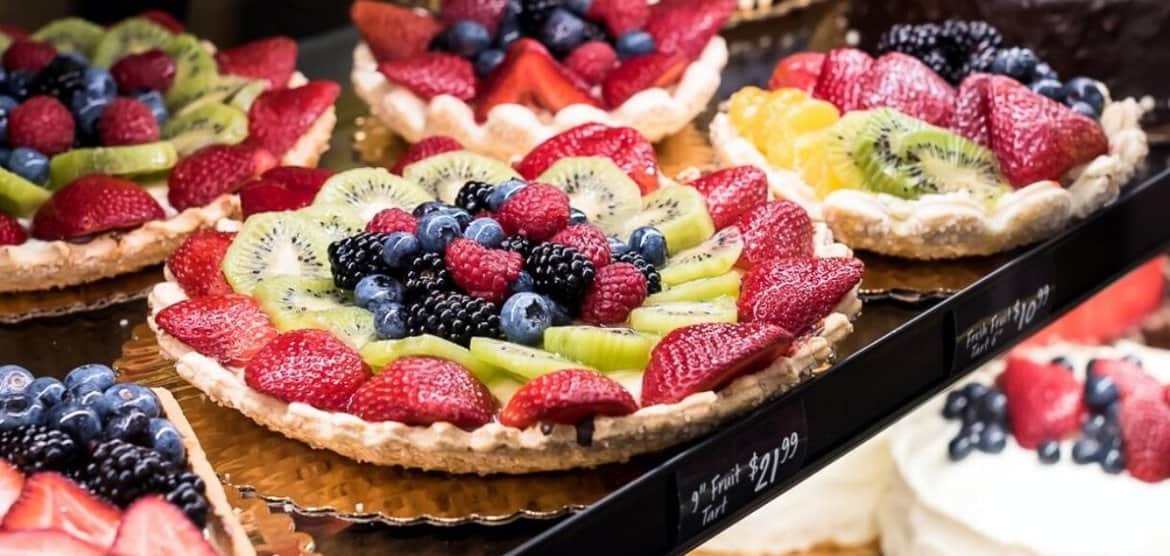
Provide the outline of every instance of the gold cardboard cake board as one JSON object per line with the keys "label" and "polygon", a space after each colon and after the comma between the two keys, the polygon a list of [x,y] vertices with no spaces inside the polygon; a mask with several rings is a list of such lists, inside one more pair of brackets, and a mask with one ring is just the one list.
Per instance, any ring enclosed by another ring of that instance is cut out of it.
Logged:
{"label": "gold cardboard cake board", "polygon": [[136,272],[67,288],[44,291],[0,293],[0,323],[11,324],[34,318],[58,316],[79,312],[93,311],[113,305],[144,298],[152,286],[163,279],[161,266],[157,265]]}

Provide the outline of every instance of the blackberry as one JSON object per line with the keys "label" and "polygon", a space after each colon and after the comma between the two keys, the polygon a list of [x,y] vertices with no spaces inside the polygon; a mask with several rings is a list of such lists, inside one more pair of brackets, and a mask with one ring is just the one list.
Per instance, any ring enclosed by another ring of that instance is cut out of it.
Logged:
{"label": "blackberry", "polygon": [[206,522],[207,503],[204,482],[189,471],[180,468],[156,451],[115,439],[99,443],[94,449],[89,463],[71,472],[71,477],[95,494],[123,509],[141,497],[156,494],[177,503],[198,526],[202,527]]}
{"label": "blackberry", "polygon": [[965,65],[952,63],[950,59],[944,54],[942,50],[934,50],[927,53],[919,58],[921,62],[950,83],[954,84],[960,82],[965,75],[963,73]]}
{"label": "blackberry", "polygon": [[518,253],[526,259],[532,248],[532,244],[526,237],[516,235],[518,236],[510,236],[504,239],[499,248],[502,249]]}
{"label": "blackberry", "polygon": [[475,215],[481,211],[487,209],[487,198],[494,189],[493,185],[484,182],[474,181],[468,181],[459,191],[455,200],[455,206],[461,208],[471,215]]}
{"label": "blackberry", "polygon": [[420,255],[411,261],[410,265],[406,271],[403,280],[404,294],[407,300],[423,299],[438,293],[456,291],[457,288],[448,270],[446,269],[442,255],[432,252],[428,252]]}
{"label": "blackberry", "polygon": [[898,52],[917,57],[939,48],[942,29],[939,25],[929,23],[920,25],[902,24],[895,25],[881,35],[877,44],[877,53],[882,54],[890,52]]}
{"label": "blackberry", "polygon": [[592,283],[596,270],[592,262],[583,254],[571,247],[549,243],[543,243],[532,248],[525,260],[524,269],[534,278],[534,288],[560,302],[572,311],[578,307],[581,298]]}
{"label": "blackberry", "polygon": [[657,293],[661,291],[661,278],[656,268],[637,252],[630,250],[616,257],[615,262],[625,262],[633,265],[646,277],[648,294]]}
{"label": "blackberry", "polygon": [[208,512],[208,502],[205,496],[205,484],[197,475],[190,471],[182,471],[164,478],[164,498],[169,502],[180,508],[190,520],[200,527],[205,526]]}
{"label": "blackberry", "polygon": [[466,347],[474,336],[493,338],[501,338],[499,308],[496,304],[457,292],[446,292],[419,299],[407,307],[407,335],[413,336],[424,334],[434,335]]}
{"label": "blackberry", "polygon": [[86,65],[73,58],[64,56],[57,56],[31,79],[28,86],[28,95],[48,95],[56,98],[66,106],[70,105],[73,95],[84,87]]}
{"label": "blackberry", "polygon": [[973,73],[990,73],[993,64],[998,54],[998,49],[994,48],[990,48],[976,54],[969,58],[964,68],[964,77]]}
{"label": "blackberry", "polygon": [[538,35],[545,22],[549,17],[553,11],[562,5],[562,0],[521,0],[522,10],[519,17],[520,26],[525,35],[534,36]]}
{"label": "blackberry", "polygon": [[943,33],[953,44],[957,53],[964,58],[969,58],[990,49],[999,48],[1003,43],[1003,37],[997,29],[985,21],[969,21],[950,19],[943,23]]}
{"label": "blackberry", "polygon": [[0,457],[8,461],[26,474],[42,471],[65,471],[74,466],[82,453],[73,439],[64,432],[39,425],[27,425],[0,432]]}
{"label": "blackberry", "polygon": [[594,41],[609,42],[608,34],[603,26],[590,21],[584,21],[584,41],[587,42]]}
{"label": "blackberry", "polygon": [[363,277],[374,274],[388,274],[392,271],[382,258],[383,243],[389,234],[366,232],[336,241],[329,245],[328,251],[334,283],[338,288],[352,290]]}

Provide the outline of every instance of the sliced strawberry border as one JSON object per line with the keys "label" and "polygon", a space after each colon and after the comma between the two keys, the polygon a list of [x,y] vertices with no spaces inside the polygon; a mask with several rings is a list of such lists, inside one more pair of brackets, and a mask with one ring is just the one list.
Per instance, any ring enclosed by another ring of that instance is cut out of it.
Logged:
{"label": "sliced strawberry border", "polygon": [[1109,154],[1102,155],[1065,176],[1068,188],[1052,181],[1038,182],[1000,197],[988,211],[981,202],[959,194],[931,195],[912,200],[858,190],[837,190],[821,201],[796,172],[771,165],[763,154],[735,129],[726,113],[717,114],[710,126],[710,138],[721,166],[754,165],[766,170],[773,195],[800,203],[815,218],[824,219],[838,240],[852,247],[882,254],[915,259],[945,259],[992,254],[1045,239],[1057,233],[1072,220],[1084,217],[1114,200],[1148,154],[1147,137],[1139,125],[1142,109],[1136,100],[1127,99],[1108,103],[1100,121],[1109,142]]}
{"label": "sliced strawberry border", "polygon": [[[579,445],[576,426],[556,425],[547,430],[538,425],[521,430],[494,422],[469,432],[444,422],[426,426],[410,426],[395,422],[367,422],[346,413],[324,411],[302,403],[288,403],[248,388],[241,368],[227,368],[159,329],[153,318],[161,310],[187,298],[178,284],[170,279],[154,287],[148,298],[152,313],[148,321],[157,336],[162,356],[175,361],[176,372],[218,404],[235,409],[265,427],[319,449],[328,449],[357,461],[459,473],[516,474],[587,467],[626,460],[635,455],[660,450],[708,432],[726,420],[751,409],[800,383],[832,359],[834,346],[852,331],[851,320],[860,313],[861,305],[856,286],[838,302],[833,313],[824,318],[814,334],[797,340],[793,355],[778,359],[765,370],[738,378],[722,390],[694,393],[678,403],[645,407],[626,417],[595,417],[591,446]],[[846,257],[852,254],[848,247],[833,241],[831,232],[822,224],[814,225],[817,257]]]}
{"label": "sliced strawberry border", "polygon": [[638,92],[620,106],[609,111],[582,104],[571,105],[553,114],[516,104],[507,104],[494,108],[483,123],[476,121],[472,105],[448,95],[441,95],[426,101],[405,88],[391,82],[377,70],[377,63],[366,44],[360,42],[355,49],[351,78],[357,94],[369,106],[372,113],[392,130],[412,143],[433,135],[449,135],[469,149],[504,160],[523,155],[549,137],[586,122],[633,127],[649,140],[655,142],[683,128],[704,110],[719,87],[722,71],[728,60],[727,44],[722,37],[716,36],[709,41],[699,57],[688,65],[680,81],[670,88],[654,87]]}

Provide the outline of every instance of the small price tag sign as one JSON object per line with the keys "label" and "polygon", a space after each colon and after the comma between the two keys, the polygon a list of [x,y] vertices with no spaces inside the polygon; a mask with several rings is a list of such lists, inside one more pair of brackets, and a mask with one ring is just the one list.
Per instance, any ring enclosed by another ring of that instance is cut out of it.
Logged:
{"label": "small price tag sign", "polygon": [[955,344],[952,372],[964,369],[983,356],[1006,344],[1017,340],[1023,331],[1039,319],[1051,313],[1053,298],[1053,285],[1048,281],[1034,282],[1018,287],[997,289],[990,304],[986,297],[976,298],[954,308]]}
{"label": "small price tag sign", "polygon": [[773,485],[783,481],[801,468],[807,451],[808,438],[803,403],[798,399],[789,402],[771,416],[764,425],[753,430],[750,435],[736,439],[732,447],[712,457],[685,463],[676,471],[677,498],[679,506],[678,533],[680,540],[691,538],[762,495]]}

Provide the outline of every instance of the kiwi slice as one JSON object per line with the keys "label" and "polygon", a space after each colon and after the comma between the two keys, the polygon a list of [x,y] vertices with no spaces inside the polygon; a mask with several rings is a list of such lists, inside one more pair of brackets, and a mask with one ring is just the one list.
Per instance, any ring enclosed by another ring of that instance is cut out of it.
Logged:
{"label": "kiwi slice", "polygon": [[358,234],[364,231],[364,224],[357,216],[353,208],[347,205],[332,203],[322,203],[303,208],[296,212],[322,227],[329,238],[330,242],[335,241]]}
{"label": "kiwi slice", "polygon": [[714,225],[701,194],[690,186],[673,185],[661,188],[642,199],[643,209],[626,221],[623,236],[628,237],[637,227],[650,226],[657,228],[666,236],[668,253],[672,255],[700,244],[715,233]]}
{"label": "kiwi slice", "polygon": [[[872,111],[852,111],[845,114],[832,126],[828,127],[829,138],[826,142],[825,158],[827,170],[832,173],[836,182],[841,184],[845,187],[860,187],[864,185],[864,177],[861,173],[861,168],[853,153],[854,144],[857,137],[863,133],[872,114]],[[819,191],[822,197],[826,196],[831,191]]]}
{"label": "kiwi slice", "polygon": [[[173,84],[164,95],[164,100],[169,110],[176,112],[186,104],[206,95],[217,85],[221,83],[222,78],[218,73],[218,67],[213,57],[195,36],[188,34],[170,37],[162,48],[174,58],[176,70]],[[227,82],[239,84],[232,91],[243,85],[243,80],[232,79]],[[220,98],[226,98],[227,94]]]}
{"label": "kiwi slice", "polygon": [[356,306],[348,306],[339,308],[307,313],[304,318],[305,327],[326,330],[355,350],[359,350],[377,337],[375,331],[374,316],[370,311]]}
{"label": "kiwi slice", "polygon": [[[136,17],[127,19],[107,29],[92,49],[91,61],[94,65],[108,68],[125,55],[139,53],[154,49],[164,49],[172,40],[173,36],[170,31],[155,23],[145,18]],[[211,66],[214,70],[214,60]]]}
{"label": "kiwi slice", "polygon": [[70,17],[52,21],[36,31],[31,37],[36,40],[48,42],[54,46],[58,52],[76,52],[88,56],[95,48],[106,32],[102,27],[80,18]]}
{"label": "kiwi slice", "polygon": [[643,305],[660,305],[668,303],[684,301],[708,301],[724,297],[738,297],[743,273],[737,270],[732,271],[716,276],[689,281],[668,288],[658,293],[648,296]]}
{"label": "kiwi slice", "polygon": [[568,157],[559,160],[538,177],[537,181],[549,184],[564,190],[569,197],[571,206],[584,212],[590,222],[608,234],[619,234],[627,220],[641,209],[641,193],[639,187],[611,159],[600,157]]}
{"label": "kiwi slice", "polygon": [[658,337],[646,334],[627,328],[605,328],[580,325],[551,327],[545,330],[543,340],[545,349],[570,359],[582,362],[601,371],[613,371],[627,369],[642,369],[648,364],[651,351],[658,341]]}
{"label": "kiwi slice", "polygon": [[237,293],[249,294],[260,281],[275,276],[288,275],[309,278],[331,278],[331,270],[327,251],[330,239],[319,225],[296,213],[273,212],[253,215],[246,220],[225,255],[222,266],[226,279]]}
{"label": "kiwi slice", "polygon": [[232,94],[231,93],[229,104],[240,109],[246,113],[249,111],[252,104],[267,88],[267,83],[262,80],[247,80],[245,84]]}
{"label": "kiwi slice", "polygon": [[664,266],[659,271],[662,283],[671,286],[698,279],[715,276],[728,272],[736,263],[744,247],[742,235],[737,226],[726,227],[698,245],[682,251],[669,258]]}
{"label": "kiwi slice", "polygon": [[477,181],[494,184],[510,179],[520,177],[512,168],[500,161],[468,151],[452,151],[421,160],[407,166],[403,171],[403,176],[407,181],[416,184],[433,197],[447,203],[453,203],[460,189],[469,181]]}
{"label": "kiwi slice", "polygon": [[335,286],[331,278],[310,278],[288,275],[280,275],[263,279],[256,284],[251,293],[263,310],[267,313],[278,330],[284,331],[309,327],[305,315],[345,307],[349,297]]}
{"label": "kiwi slice", "polygon": [[50,196],[50,192],[16,174],[0,167],[0,212],[19,217],[28,216],[37,210]]}
{"label": "kiwi slice", "polygon": [[866,126],[854,139],[852,150],[853,157],[861,170],[866,187],[872,191],[909,199],[916,198],[919,194],[908,181],[900,165],[894,143],[897,137],[906,132],[924,129],[928,124],[891,109],[874,110],[866,122]]}
{"label": "kiwi slice", "polygon": [[547,351],[517,344],[483,337],[472,337],[469,347],[471,354],[481,361],[499,368],[521,379],[528,380],[558,370],[569,368],[588,368],[588,366]]}
{"label": "kiwi slice", "polygon": [[1001,172],[998,160],[990,150],[952,132],[940,128],[930,127],[921,130],[908,132],[894,139],[894,149],[898,155],[899,167],[911,189],[919,194],[961,192],[987,200],[993,199],[1010,189]]}
{"label": "kiwi slice", "polygon": [[428,356],[452,361],[461,365],[469,370],[485,383],[495,380],[500,374],[499,369],[477,358],[466,348],[437,336],[425,334],[401,339],[379,341],[370,343],[361,349],[360,354],[365,362],[376,372],[380,372],[387,366],[400,358],[411,356]]}
{"label": "kiwi slice", "polygon": [[73,149],[54,156],[50,161],[50,189],[55,190],[69,183],[78,177],[90,174],[105,174],[121,176],[135,176],[149,174],[167,170],[174,166],[178,159],[178,154],[171,142],[162,141],[135,145]]}
{"label": "kiwi slice", "polygon": [[643,332],[660,335],[664,335],[675,329],[695,324],[716,322],[731,323],[737,322],[737,309],[732,298],[720,298],[712,301],[698,302],[675,302],[658,305],[640,307],[631,311],[629,318],[630,327]]}
{"label": "kiwi slice", "polygon": [[412,182],[392,174],[384,168],[359,168],[338,173],[332,176],[325,182],[315,198],[314,204],[340,204],[352,207],[362,222],[367,222],[380,211],[389,208],[398,208],[410,212],[421,203],[434,200],[434,197]]}
{"label": "kiwi slice", "polygon": [[248,122],[246,114],[235,107],[219,103],[207,103],[183,114],[167,120],[161,128],[162,138],[170,140],[179,154],[185,156],[203,147],[214,144],[238,144],[246,138],[248,131]]}
{"label": "kiwi slice", "polygon": [[[214,80],[208,81],[205,88],[190,88],[189,98],[180,99],[177,103],[180,107],[170,117],[180,117],[209,104],[220,104],[227,103],[230,98],[239,92],[251,82],[246,79],[236,76],[217,76]],[[246,113],[247,109],[241,109]]]}

